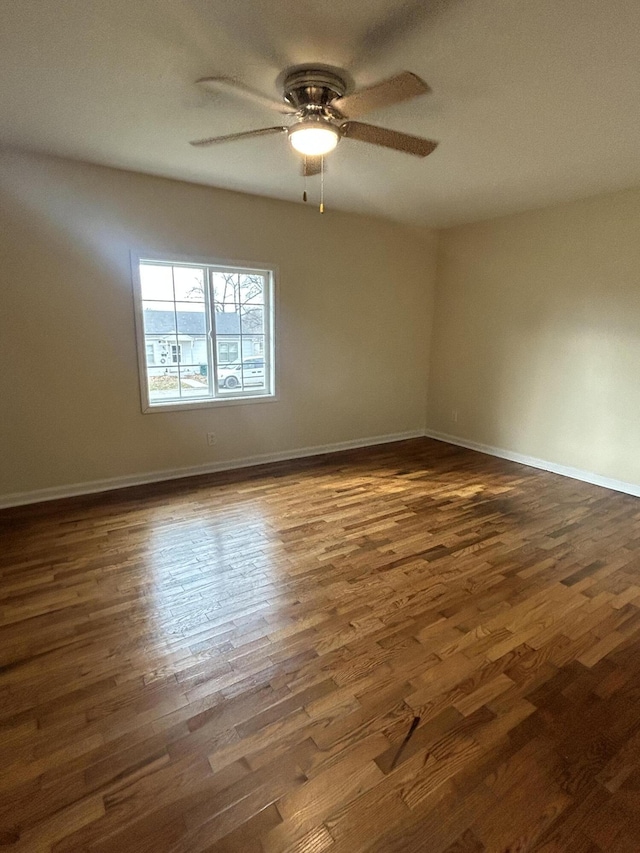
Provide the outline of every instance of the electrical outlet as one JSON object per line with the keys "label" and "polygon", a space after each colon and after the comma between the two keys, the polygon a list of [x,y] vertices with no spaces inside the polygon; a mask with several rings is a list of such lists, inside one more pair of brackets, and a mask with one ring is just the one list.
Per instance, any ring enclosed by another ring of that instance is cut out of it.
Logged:
{"label": "electrical outlet", "polygon": [[207,445],[212,446],[216,445],[217,441],[216,433],[214,432],[209,432],[205,435],[207,435]]}
{"label": "electrical outlet", "polygon": [[452,421],[455,423],[457,423],[458,419],[458,410],[453,408],[451,418],[452,416]]}

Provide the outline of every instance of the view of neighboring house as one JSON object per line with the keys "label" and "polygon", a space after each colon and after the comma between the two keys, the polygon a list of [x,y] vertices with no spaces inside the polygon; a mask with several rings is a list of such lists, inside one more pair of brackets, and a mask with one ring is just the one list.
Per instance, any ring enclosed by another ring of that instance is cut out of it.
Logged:
{"label": "view of neighboring house", "polygon": [[[168,372],[174,364],[205,366],[207,362],[208,332],[206,314],[202,311],[180,311],[144,309],[145,346],[147,365],[159,368],[166,367]],[[254,336],[244,333],[241,339],[240,314],[236,312],[216,312],[217,350],[216,356],[219,365],[240,361],[241,357],[263,355],[264,345],[264,337],[261,333]]]}

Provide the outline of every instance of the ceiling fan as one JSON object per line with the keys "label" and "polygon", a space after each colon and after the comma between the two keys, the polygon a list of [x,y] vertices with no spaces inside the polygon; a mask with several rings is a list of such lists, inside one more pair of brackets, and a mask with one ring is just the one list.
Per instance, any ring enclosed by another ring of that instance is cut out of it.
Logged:
{"label": "ceiling fan", "polygon": [[322,158],[336,147],[342,137],[385,147],[423,158],[437,148],[437,142],[420,137],[381,127],[352,120],[372,111],[399,103],[431,91],[429,86],[415,74],[406,71],[371,86],[347,94],[347,85],[339,70],[303,67],[293,70],[285,76],[283,84],[283,100],[279,102],[256,91],[236,79],[227,77],[205,77],[197,81],[200,85],[215,91],[228,90],[280,113],[296,116],[292,124],[275,126],[192,141],[193,146],[204,147],[251,137],[286,133],[293,148],[304,156],[303,175],[308,176],[318,174],[323,169]]}

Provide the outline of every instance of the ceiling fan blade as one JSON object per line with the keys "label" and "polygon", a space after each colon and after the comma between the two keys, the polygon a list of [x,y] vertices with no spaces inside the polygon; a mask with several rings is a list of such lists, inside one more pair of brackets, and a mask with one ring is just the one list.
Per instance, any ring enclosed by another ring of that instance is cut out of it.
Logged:
{"label": "ceiling fan blade", "polygon": [[[322,164],[322,156],[307,156],[303,158],[302,169],[302,175],[305,177],[310,177],[321,173],[323,169]],[[326,171],[326,164],[324,167],[324,171]]]}
{"label": "ceiling fan blade", "polygon": [[267,96],[260,92],[253,89],[237,79],[229,77],[205,77],[195,81],[202,87],[215,92],[228,92],[233,93],[262,106],[283,114],[291,114],[295,113],[295,109],[282,101],[278,101]]}
{"label": "ceiling fan blade", "polygon": [[372,22],[362,34],[361,38],[355,42],[354,52],[348,67],[357,69],[370,62],[373,55],[379,60],[389,54],[394,48],[406,46],[411,39],[418,39],[426,33],[435,29],[438,25],[440,18],[445,17],[450,10],[455,11],[455,7],[462,4],[465,0],[396,0],[388,4],[389,10],[376,20],[369,18]]}
{"label": "ceiling fan blade", "polygon": [[286,126],[275,126],[221,136],[213,137],[192,141],[189,144],[196,147],[204,147],[226,142],[247,138],[286,132],[289,130]]}
{"label": "ceiling fan blade", "polygon": [[372,86],[360,90],[332,102],[331,106],[336,108],[344,115],[348,117],[357,117],[372,111],[396,104],[431,91],[427,83],[413,73],[405,71],[393,77]]}
{"label": "ceiling fan blade", "polygon": [[424,157],[431,153],[438,146],[437,142],[420,137],[380,127],[359,122],[347,121],[341,127],[344,136],[355,140],[386,147],[420,157]]}

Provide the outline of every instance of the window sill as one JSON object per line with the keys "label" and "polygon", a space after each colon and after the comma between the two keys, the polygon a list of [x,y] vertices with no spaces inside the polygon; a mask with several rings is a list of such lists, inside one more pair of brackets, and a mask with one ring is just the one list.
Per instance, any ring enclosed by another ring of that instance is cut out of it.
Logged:
{"label": "window sill", "polygon": [[204,400],[199,400],[191,402],[182,401],[173,403],[143,404],[142,409],[143,414],[175,412],[181,412],[204,409],[261,403],[278,402],[278,397],[274,394],[269,395],[250,395],[241,397],[229,398],[220,398]]}

